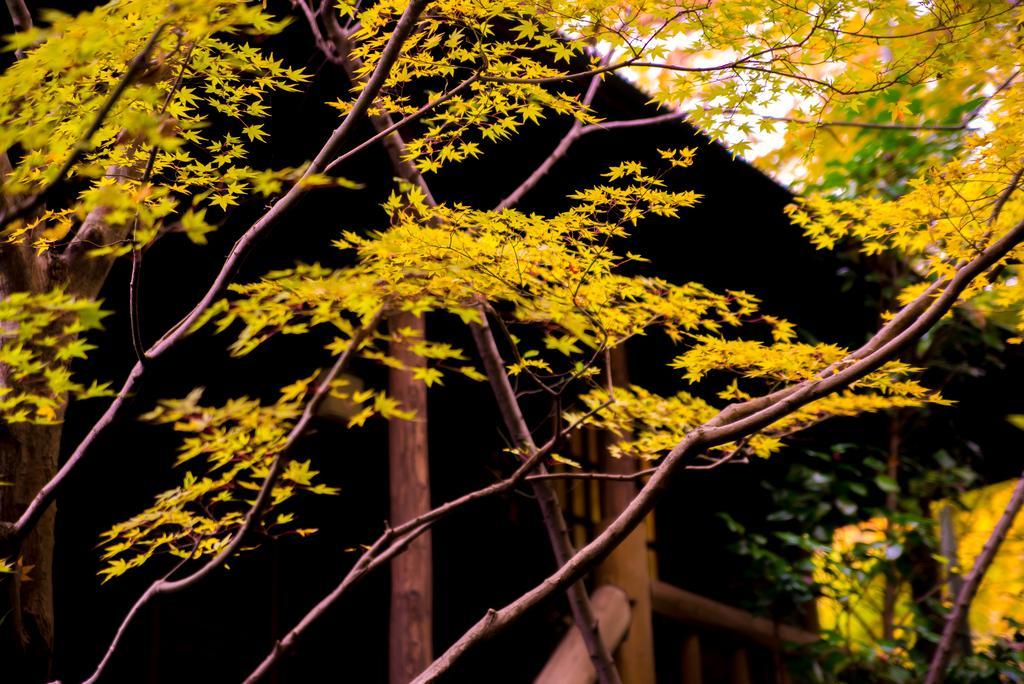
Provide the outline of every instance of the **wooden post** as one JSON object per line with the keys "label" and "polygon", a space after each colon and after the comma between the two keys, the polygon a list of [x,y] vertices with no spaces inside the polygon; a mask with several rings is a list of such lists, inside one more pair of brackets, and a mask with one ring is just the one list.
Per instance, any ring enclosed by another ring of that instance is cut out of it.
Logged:
{"label": "wooden post", "polygon": [[[593,684],[597,678],[594,668],[578,629],[572,626],[558,645],[542,671],[534,681],[534,684]],[[598,622],[600,636],[609,651],[613,651],[621,642],[629,626],[631,609],[630,602],[625,593],[617,587],[604,585],[598,587],[591,597],[594,615]]]}
{"label": "wooden post", "polygon": [[[626,637],[616,653],[616,661],[623,684],[653,684],[655,680],[653,633],[651,614],[651,577],[648,559],[647,525],[638,525],[596,570],[597,584],[610,584],[622,588],[629,597],[633,607],[631,623]],[[633,482],[604,482],[602,494],[602,510],[605,522],[613,520],[626,508],[637,492],[637,484]],[[609,354],[613,386],[624,387],[628,384],[625,354],[620,346]],[[606,472],[627,474],[635,471],[637,465],[634,459],[614,458],[609,456],[607,448],[602,448],[602,469]],[[606,440],[615,439],[613,435],[605,434]]]}
{"label": "wooden post", "polygon": [[682,684],[702,684],[702,665],[699,636],[697,632],[693,632],[688,634],[684,637],[681,652],[681,678]]}
{"label": "wooden post", "polygon": [[[411,543],[406,551],[391,562],[391,592],[389,646],[389,675],[391,684],[407,684],[432,662],[432,557],[430,533],[425,533]],[[413,378],[411,371],[392,368],[389,379],[390,394],[404,409],[417,412],[414,421],[392,420],[389,425],[390,522],[395,526],[430,510],[429,468],[427,436],[427,401],[425,384]],[[411,329],[423,337],[425,328],[423,319],[410,313],[400,313],[391,317],[389,324],[392,335],[403,329]],[[407,343],[400,341],[391,344],[391,354],[410,368],[424,365],[424,359],[412,353]]]}
{"label": "wooden post", "polygon": [[737,648],[733,655],[730,682],[732,684],[751,684],[751,678],[748,654],[746,648]]}
{"label": "wooden post", "polygon": [[[391,562],[392,580],[389,639],[389,671],[391,684],[407,684],[433,661],[432,628],[432,556],[430,535],[428,531],[412,542],[406,551]],[[392,420],[389,424],[390,522],[398,525],[429,510],[430,502],[426,387],[407,370],[389,369],[389,393],[406,410],[415,410],[415,421]],[[405,142],[397,131],[383,138],[382,143],[396,173],[401,178],[419,187],[432,205],[435,201],[419,170],[408,160]],[[354,84],[359,82],[360,61],[351,56],[348,38],[335,16],[329,12],[325,15],[325,27],[345,71]],[[410,328],[422,337],[426,335],[423,319],[410,313],[400,313],[390,317],[389,324],[392,333],[402,328]],[[424,365],[424,359],[413,354],[404,343],[391,344],[391,354],[409,367]],[[370,114],[370,122],[379,133],[394,125],[390,114]]]}

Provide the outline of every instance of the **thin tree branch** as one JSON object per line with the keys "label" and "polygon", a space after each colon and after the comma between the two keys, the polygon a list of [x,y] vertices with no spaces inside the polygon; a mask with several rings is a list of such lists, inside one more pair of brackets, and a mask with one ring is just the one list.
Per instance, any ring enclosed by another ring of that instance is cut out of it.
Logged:
{"label": "thin tree branch", "polygon": [[934,654],[925,679],[925,684],[937,684],[944,680],[946,671],[961,624],[965,619],[979,587],[1024,503],[1024,474],[1019,479],[1007,506],[975,561],[970,573],[964,579],[962,587],[948,616],[937,648]]}
{"label": "thin tree branch", "polygon": [[564,566],[514,601],[499,610],[491,610],[465,633],[414,682],[420,683],[433,681],[450,667],[476,643],[490,637],[519,618],[545,598],[576,581],[623,540],[651,509],[670,481],[689,457],[700,451],[750,435],[816,399],[841,389],[871,373],[918,339],[949,311],[969,284],[996,264],[1024,239],[1024,222],[1021,222],[957,271],[939,296],[905,329],[865,357],[853,360],[842,370],[826,378],[817,378],[796,384],[796,390],[769,406],[736,421],[716,427],[703,425],[693,430],[666,456],[656,472],[624,511],[595,539],[576,553]]}
{"label": "thin tree branch", "polygon": [[[658,466],[628,473],[583,472],[575,471],[556,473],[547,473],[528,476],[526,481],[575,479],[582,480],[621,481],[637,481],[653,475],[658,470]],[[743,444],[722,456],[704,464],[688,464],[682,469],[687,470],[711,470],[727,463],[745,461],[734,461],[735,457],[741,452]]]}
{"label": "thin tree branch", "polygon": [[471,503],[512,490],[524,481],[528,475],[554,447],[563,436],[571,432],[611,403],[606,401],[558,432],[531,456],[522,462],[512,475],[496,483],[464,495],[435,508],[394,528],[386,528],[384,532],[362,555],[338,586],[318,602],[298,623],[276,642],[265,658],[245,680],[246,684],[253,684],[270,672],[285,655],[292,649],[300,637],[340,599],[342,595],[358,581],[378,567],[385,564],[402,552],[415,538],[432,527],[434,523]]}
{"label": "thin tree branch", "polygon": [[[10,15],[15,33],[20,33],[33,28],[33,22],[31,14],[24,0],[6,0],[6,4]],[[15,51],[16,59],[22,59],[25,55],[24,50],[19,49]]]}
{"label": "thin tree branch", "polygon": [[353,156],[384,139],[389,135],[418,120],[435,108],[452,98],[479,80],[481,74],[475,73],[435,99],[428,102],[412,113],[399,120],[335,159],[326,166],[323,172],[328,173]]}
{"label": "thin tree branch", "polygon": [[[129,319],[133,347],[138,362],[145,364],[148,359],[141,331],[139,307],[142,264],[142,249],[137,243],[137,231],[139,216],[137,212],[133,221],[132,236],[132,258],[129,285]],[[188,48],[182,61],[181,67],[164,100],[158,115],[163,116],[182,82],[189,65],[195,45],[194,41]],[[143,186],[152,179],[159,147],[153,143],[140,182]]]}
{"label": "thin tree branch", "polygon": [[1021,180],[1024,175],[1024,165],[1013,176],[1011,181],[999,196],[994,206],[988,222],[989,227],[995,224],[1006,204],[1015,191],[1019,189],[1019,185]]}
{"label": "thin tree branch", "polygon": [[546,473],[528,476],[526,480],[531,482],[538,481],[563,480],[586,480],[615,481],[636,481],[652,475],[656,472],[657,467],[646,469],[629,473],[582,472],[562,472]]}
{"label": "thin tree branch", "polygon": [[673,111],[666,113],[642,118],[600,122],[595,124],[591,124],[583,127],[580,132],[580,135],[586,135],[592,133],[611,130],[646,126],[683,120],[688,116],[688,112],[682,111]]}
{"label": "thin tree branch", "polygon": [[[581,121],[576,120],[554,149],[528,177],[505,198],[497,205],[496,210],[504,209],[517,204],[527,192],[535,186],[568,151],[574,142],[583,134],[584,125]],[[600,74],[596,74],[592,78],[582,101],[583,107],[588,107],[592,104],[601,83],[602,78]]]}
{"label": "thin tree branch", "polygon": [[184,590],[198,583],[208,575],[223,566],[235,553],[259,521],[270,500],[272,491],[288,461],[295,445],[304,434],[322,402],[328,396],[332,381],[345,370],[364,341],[376,328],[384,314],[384,308],[380,307],[355,333],[344,351],[320,381],[298,420],[289,432],[281,449],[274,458],[257,496],[247,512],[242,524],[226,546],[198,569],[181,579],[171,580],[169,575],[151,584],[133,605],[123,620],[103,657],[90,677],[86,679],[84,684],[95,684],[116,651],[126,630],[140,610],[154,597]]}
{"label": "thin tree branch", "polygon": [[961,132],[967,128],[967,123],[951,124],[909,124],[851,121],[818,121],[782,116],[756,115],[760,119],[785,123],[792,123],[812,126],[816,128],[848,128],[890,130],[951,132]]}
{"label": "thin tree branch", "polygon": [[[524,417],[502,361],[496,342],[488,324],[486,308],[479,306],[480,322],[470,324],[476,346],[504,422],[518,448],[524,450],[530,458],[536,453],[537,447]],[[604,684],[617,684],[621,682],[612,655],[600,637],[599,626],[590,603],[589,595],[582,581],[576,581],[566,588],[575,623],[597,675],[598,681]],[[531,482],[534,494],[538,502],[557,564],[562,567],[575,553],[557,499],[549,485],[535,480]],[[547,473],[541,464],[536,468],[541,475]]]}

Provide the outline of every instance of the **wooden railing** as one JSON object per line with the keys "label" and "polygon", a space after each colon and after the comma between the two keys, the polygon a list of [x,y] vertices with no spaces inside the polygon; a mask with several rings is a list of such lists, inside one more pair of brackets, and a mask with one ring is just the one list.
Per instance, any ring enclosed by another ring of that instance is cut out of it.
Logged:
{"label": "wooden railing", "polygon": [[[771,674],[758,680],[786,684],[788,677],[781,656],[787,646],[808,645],[818,640],[818,636],[812,632],[793,626],[782,624],[660,581],[651,583],[652,612],[691,628],[681,643],[681,667],[683,684],[704,684],[701,633],[723,635],[735,645],[729,657],[729,681],[733,684],[748,684],[753,681],[750,648],[766,649],[775,656]],[[596,676],[577,631],[572,627],[555,650],[540,674],[534,684],[593,684]],[[623,591],[610,585],[604,585],[595,591],[592,599],[602,639],[610,650],[614,650],[624,638],[631,619],[629,599]]]}

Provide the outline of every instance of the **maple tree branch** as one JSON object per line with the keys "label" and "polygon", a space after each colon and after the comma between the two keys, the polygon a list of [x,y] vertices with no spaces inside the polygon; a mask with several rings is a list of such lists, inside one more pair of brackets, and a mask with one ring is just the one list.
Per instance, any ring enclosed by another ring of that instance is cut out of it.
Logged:
{"label": "maple tree branch", "polygon": [[[149,361],[141,332],[139,305],[143,253],[137,242],[137,232],[139,217],[137,212],[133,220],[132,236],[132,257],[129,284],[129,303],[128,307],[130,328],[133,347],[138,362],[144,364]],[[188,69],[195,46],[194,41],[185,53],[181,66],[164,99],[158,115],[163,116],[181,85]],[[159,149],[158,145],[152,144],[140,182],[141,185],[146,185],[152,178]]]}
{"label": "maple tree branch", "polygon": [[876,92],[897,83],[907,75],[908,71],[865,87],[847,90],[836,87],[827,81],[807,75],[774,69],[768,66],[761,66],[769,62],[756,62],[757,58],[767,53],[792,48],[794,45],[785,45],[759,51],[732,61],[716,65],[696,67],[657,62],[644,61],[638,57],[633,57],[614,64],[605,65],[582,71],[543,77],[515,77],[481,76],[481,81],[502,84],[530,84],[535,85],[556,84],[617,71],[627,68],[643,68],[688,73],[706,73],[736,71],[748,71],[773,75],[783,78],[812,84],[823,88],[838,95],[850,96]]}
{"label": "maple tree branch", "polygon": [[636,481],[652,475],[656,472],[657,467],[650,468],[630,473],[581,472],[551,472],[527,476],[526,480],[531,482],[553,480],[590,480],[613,481]]}
{"label": "maple tree branch", "polygon": [[611,130],[646,126],[682,120],[688,116],[688,112],[682,111],[672,111],[663,114],[640,118],[601,122],[585,126],[580,130],[580,135],[585,135],[597,132]]}
{"label": "maple tree branch", "polygon": [[363,142],[349,150],[329,163],[324,170],[325,174],[330,172],[345,161],[376,143],[387,138],[389,135],[418,120],[435,108],[452,98],[479,80],[480,76],[479,71],[475,73],[438,97],[426,103],[414,112],[391,124]]}
{"label": "maple tree branch", "polygon": [[793,391],[769,406],[727,424],[716,426],[703,425],[693,430],[665,456],[661,465],[622,513],[616,518],[592,541],[577,552],[569,561],[539,584],[499,610],[492,609],[460,637],[414,681],[419,683],[432,681],[448,669],[475,644],[490,637],[518,619],[544,599],[574,582],[615,548],[650,511],[673,477],[689,457],[700,451],[750,435],[816,399],[841,389],[871,373],[919,338],[945,315],[970,283],[996,264],[1024,239],[1024,222],[1021,222],[957,271],[940,294],[911,324],[866,356],[851,361],[846,367],[827,378],[816,378],[798,383]]}
{"label": "maple tree branch", "polygon": [[[13,24],[14,33],[20,33],[33,28],[33,20],[30,12],[24,0],[6,0],[6,5]],[[14,52],[16,59],[22,59],[25,55],[25,51],[20,48]]]}
{"label": "maple tree branch", "polygon": [[1020,182],[1024,176],[1024,165],[1013,176],[1011,181],[999,196],[996,201],[987,224],[990,226],[994,225],[1006,204],[1015,191],[1019,189]]}
{"label": "maple tree branch", "polygon": [[91,141],[127,88],[146,65],[150,54],[156,46],[168,24],[164,22],[157,27],[139,52],[133,57],[124,73],[97,112],[83,136],[72,149],[71,153],[60,167],[54,179],[37,193],[21,203],[0,214],[0,230],[13,221],[21,218],[38,207],[58,188],[63,184],[74,165],[91,146]]}
{"label": "maple tree branch", "polygon": [[[551,480],[589,480],[612,481],[637,481],[651,476],[658,470],[658,466],[628,473],[586,472],[571,471],[530,475],[524,478],[528,481]],[[713,460],[709,463],[701,464],[689,464],[681,469],[687,470],[710,470],[715,469],[724,464],[733,462],[741,448],[737,448],[720,457]]]}
{"label": "maple tree branch", "polygon": [[274,644],[269,653],[245,680],[245,684],[253,684],[270,672],[282,658],[292,649],[299,638],[340,599],[342,595],[358,581],[378,567],[387,563],[402,552],[417,537],[428,530],[439,520],[472,503],[513,490],[526,479],[564,436],[572,432],[609,405],[612,401],[606,401],[561,429],[519,465],[511,475],[502,480],[454,499],[393,528],[388,527],[364,552],[339,584],[302,617],[299,622]]}
{"label": "maple tree branch", "polygon": [[[531,457],[536,453],[537,447],[522,412],[501,358],[495,339],[488,324],[486,308],[479,306],[480,320],[469,325],[502,418],[517,448],[522,449]],[[594,614],[585,585],[580,579],[567,587],[567,594],[575,623],[597,675],[598,681],[604,684],[619,684],[621,681],[611,653],[600,637],[598,622]],[[557,565],[562,566],[575,554],[556,495],[546,482],[532,481],[533,492],[540,508]],[[541,475],[546,474],[546,469],[538,463],[537,470]]]}
{"label": "maple tree branch", "polygon": [[23,32],[33,27],[33,21],[29,10],[24,0],[6,0],[6,5],[12,21],[15,32]]}
{"label": "maple tree branch", "polygon": [[256,498],[250,506],[240,527],[227,544],[216,555],[190,574],[180,579],[171,580],[169,575],[151,584],[129,610],[93,674],[83,684],[95,684],[116,651],[124,633],[140,610],[155,596],[182,591],[196,584],[208,575],[223,566],[235,553],[249,534],[256,526],[268,504],[273,490],[296,444],[304,434],[316,414],[317,410],[329,393],[332,381],[346,369],[365,339],[374,331],[386,311],[382,306],[356,331],[343,352],[319,382],[313,394],[307,402],[300,417],[288,434],[280,450],[275,456],[264,479]]}
{"label": "maple tree branch", "polygon": [[[529,176],[495,207],[496,211],[508,208],[518,203],[526,193],[532,189],[568,151],[573,144],[583,133],[585,126],[581,121],[576,120],[554,149]],[[592,77],[581,103],[584,107],[588,107],[592,104],[601,83],[601,75],[597,74]]]}
{"label": "maple tree branch", "polygon": [[[8,555],[9,547],[17,545],[29,532],[55,498],[58,491],[71,473],[81,462],[99,435],[114,422],[124,404],[137,388],[143,373],[143,364],[136,363],[117,395],[59,471],[40,491],[16,522],[0,524],[0,556]],[[280,198],[234,244],[209,289],[185,317],[170,329],[146,351],[145,355],[151,362],[172,349],[213,304],[226,287],[240,260],[261,234],[280,219],[308,189],[300,180]],[[420,14],[430,0],[412,0],[399,20],[370,77],[347,116],[333,133],[305,172],[303,178],[321,171],[329,158],[333,157],[342,141],[366,113],[382,87],[400,52],[402,46],[411,33]]]}
{"label": "maple tree branch", "polygon": [[[628,473],[584,472],[574,471],[555,473],[546,473],[527,476],[526,481],[545,480],[571,480],[634,481],[643,479],[652,475],[658,470],[658,466]],[[735,457],[740,453],[746,444],[746,440],[742,440],[738,446],[718,458],[710,459],[710,463],[696,464],[688,464],[682,467],[683,470],[711,470],[732,462],[747,462],[745,461],[735,461]]]}
{"label": "maple tree branch", "polygon": [[[954,133],[965,131],[991,101],[1008,88],[1020,74],[1019,70],[1014,72],[998,86],[956,124],[914,124],[875,122],[845,121],[829,121],[811,120],[785,116],[755,115],[764,120],[812,126],[816,128],[839,128],[843,127],[864,129],[947,132]],[[726,110],[726,113],[736,113],[732,110]]]}
{"label": "maple tree branch", "polygon": [[[938,646],[931,661],[925,680],[925,684],[938,684],[945,679],[945,674],[960,627],[965,619],[979,587],[1024,503],[1024,474],[1022,474],[1004,511],[976,559],[970,573],[964,578],[962,587],[946,620]],[[956,559],[950,559],[951,564]]]}
{"label": "maple tree branch", "polygon": [[961,132],[967,128],[968,123],[950,124],[912,124],[873,122],[847,121],[818,121],[794,117],[763,115],[756,115],[760,119],[785,123],[792,123],[812,126],[816,128],[851,128],[889,130],[920,131]]}

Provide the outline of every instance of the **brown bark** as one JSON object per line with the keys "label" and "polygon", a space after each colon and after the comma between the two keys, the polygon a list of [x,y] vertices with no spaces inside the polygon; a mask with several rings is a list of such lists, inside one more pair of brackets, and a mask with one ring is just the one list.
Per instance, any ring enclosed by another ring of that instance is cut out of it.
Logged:
{"label": "brown bark", "polygon": [[[432,661],[432,562],[431,539],[428,531],[411,543],[405,553],[394,560],[391,567],[391,593],[389,647],[389,671],[391,684],[407,684]],[[390,369],[390,393],[404,409],[417,412],[414,421],[392,420],[389,425],[390,512],[392,524],[401,524],[430,510],[429,466],[427,436],[427,398],[424,384],[414,378],[410,370]],[[410,313],[401,313],[391,317],[389,324],[393,334],[403,328],[410,328],[424,335],[424,320]],[[407,342],[394,342],[390,353],[410,368],[424,365],[424,359],[412,353]]]}
{"label": "brown bark", "polygon": [[[15,548],[10,548],[0,540],[0,558],[11,555],[16,563],[15,576],[0,580],[0,617],[0,647],[0,663],[4,664],[5,674],[13,681],[43,680],[49,673],[53,638],[53,598],[52,575],[55,509],[51,508],[41,518],[33,531]],[[44,426],[25,423],[16,425],[0,424],[0,484],[0,511],[0,524],[16,521],[39,489],[56,473],[61,431],[60,425]],[[16,291],[42,292],[49,288],[51,279],[50,262],[46,256],[36,256],[27,244],[8,243],[0,246],[0,299]],[[33,26],[31,14],[23,0],[7,0],[6,5],[16,32],[27,30]],[[4,150],[0,155],[0,175],[5,175],[13,169]],[[0,209],[8,211],[16,199],[0,196]],[[11,380],[0,366],[0,386],[10,386]],[[20,49],[15,55],[20,59],[24,55]],[[64,416],[61,408],[58,420]]]}
{"label": "brown bark", "polygon": [[[49,673],[49,661],[53,636],[53,604],[52,575],[55,509],[51,507],[42,517],[16,550],[17,562],[14,575],[3,580],[0,614],[6,615],[0,634],[0,662],[4,663],[5,676],[12,677],[11,681],[42,681]],[[16,520],[38,491],[56,473],[61,429],[56,425],[19,424],[0,427],[0,480],[11,484],[0,488],[0,521]]]}

